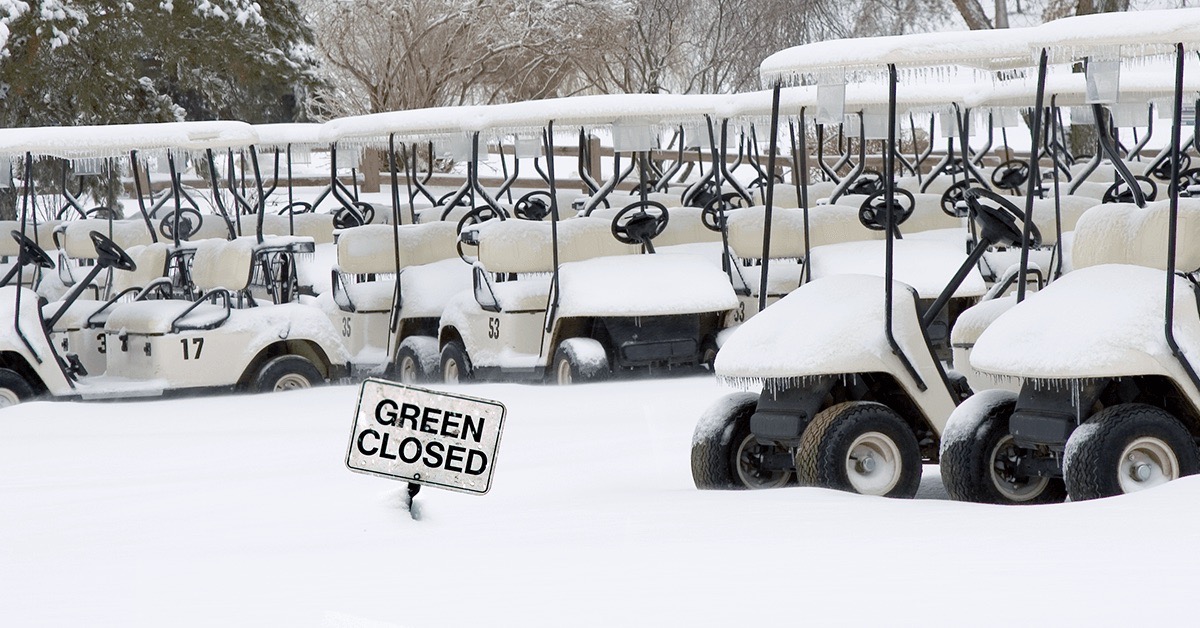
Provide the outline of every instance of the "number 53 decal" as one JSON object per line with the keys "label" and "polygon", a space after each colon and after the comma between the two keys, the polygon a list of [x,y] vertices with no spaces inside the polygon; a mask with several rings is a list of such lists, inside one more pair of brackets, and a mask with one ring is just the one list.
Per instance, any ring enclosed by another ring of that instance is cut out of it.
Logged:
{"label": "number 53 decal", "polygon": [[489,317],[488,326],[488,339],[500,339],[500,318]]}

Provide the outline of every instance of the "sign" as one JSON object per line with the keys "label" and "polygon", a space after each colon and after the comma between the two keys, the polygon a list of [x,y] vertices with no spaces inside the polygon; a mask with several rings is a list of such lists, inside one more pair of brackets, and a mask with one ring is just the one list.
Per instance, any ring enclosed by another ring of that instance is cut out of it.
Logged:
{"label": "sign", "polygon": [[499,402],[407,386],[384,380],[368,379],[362,383],[346,459],[347,468],[356,472],[401,480],[416,484],[475,494],[485,494],[490,490],[497,452],[507,408]]}

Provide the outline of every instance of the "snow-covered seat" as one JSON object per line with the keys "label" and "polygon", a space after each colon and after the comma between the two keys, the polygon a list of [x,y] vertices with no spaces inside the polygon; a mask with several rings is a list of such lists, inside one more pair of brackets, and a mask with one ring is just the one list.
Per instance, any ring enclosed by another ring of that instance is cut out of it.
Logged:
{"label": "snow-covered seat", "polygon": [[[1056,222],[1054,198],[1034,199],[1033,221],[1042,236],[1043,247],[1055,244]],[[1100,204],[1098,200],[1084,196],[1062,195],[1060,199],[1060,209],[1063,233],[1073,231],[1081,216],[1089,209]],[[1024,212],[1024,205],[1020,197],[1014,197],[1014,204]]]}
{"label": "snow-covered seat", "polygon": [[546,310],[550,288],[550,282],[548,278],[534,278],[526,280],[492,283],[491,288],[497,302],[502,310],[508,312],[535,311]]}
{"label": "snow-covered seat", "polygon": [[[866,229],[859,221],[857,208],[839,205],[820,205],[809,209],[810,243],[811,247],[847,241],[881,239],[884,233]],[[727,217],[729,246],[740,259],[761,259],[763,255],[763,236],[766,208],[760,206],[734,210]],[[773,211],[770,257],[775,258],[802,258],[804,254],[804,210],[780,208]]]}
{"label": "snow-covered seat", "polygon": [[[289,216],[268,213],[263,215],[263,235],[292,235],[312,238],[316,244],[332,243],[334,239],[334,220],[332,214],[324,213],[302,213],[291,216],[289,224]],[[242,234],[246,236],[253,235],[256,231],[256,216],[243,216],[241,223]]]}
{"label": "snow-covered seat", "polygon": [[[52,251],[56,246],[53,235],[56,228],[60,225],[62,221],[49,221],[47,222],[38,222],[35,229],[32,223],[26,224],[26,231],[29,238],[34,240],[43,250]],[[5,220],[0,222],[0,257],[9,257],[17,255],[19,249],[17,244],[10,234],[14,231],[21,232],[22,228],[21,222],[17,220]]]}
{"label": "snow-covered seat", "polygon": [[87,219],[61,223],[55,231],[59,245],[67,257],[74,259],[96,259],[98,255],[89,234],[94,230],[111,238],[120,248],[127,249],[135,246],[150,244],[155,240],[142,220],[115,220],[111,222],[111,236],[110,232],[110,222],[102,219]]}
{"label": "snow-covered seat", "polygon": [[195,243],[191,273],[192,282],[200,291],[205,292],[220,289],[236,292],[245,290],[249,285],[256,242],[255,237],[242,237],[235,240],[206,240]]}
{"label": "snow-covered seat", "polygon": [[175,324],[182,324],[192,328],[212,327],[217,326],[228,317],[228,310],[221,306],[208,303],[196,303],[184,300],[156,300],[131,303],[114,309],[105,323],[105,331],[109,333],[129,333],[149,335],[158,335],[171,333]]}
{"label": "snow-covered seat", "polygon": [[[710,242],[721,242],[721,232],[711,230],[704,226],[701,216],[702,208],[675,206],[668,206],[668,223],[663,232],[653,239],[653,243],[656,248],[670,246]],[[589,218],[610,221],[622,208],[604,208],[593,211]]]}
{"label": "snow-covered seat", "polygon": [[[1099,199],[1103,198],[1105,192],[1112,186],[1112,182],[1102,182],[1090,179],[1080,183],[1069,195],[1088,197],[1094,199]],[[1070,189],[1066,185],[1063,189]]]}
{"label": "snow-covered seat", "polygon": [[[1130,203],[1115,203],[1098,205],[1084,212],[1076,224],[1072,252],[1072,262],[1075,269],[1106,264],[1118,264],[1135,265],[1166,270],[1166,249],[1169,224],[1169,201],[1155,201],[1142,208]],[[1200,270],[1200,199],[1179,199],[1178,239],[1176,255],[1176,269],[1180,272],[1192,272]]]}
{"label": "snow-covered seat", "polygon": [[915,194],[920,193],[923,182],[929,182],[928,187],[924,191],[924,193],[936,195],[940,197],[945,191],[957,181],[962,181],[961,176],[955,179],[948,175],[942,174],[930,181],[928,175],[924,175],[919,182],[916,176],[899,177],[896,182],[899,187]]}
{"label": "snow-covered seat", "polygon": [[[391,225],[366,225],[338,231],[336,244],[338,263],[334,270],[334,300],[342,310],[360,312],[386,312],[391,310],[394,301],[395,275],[399,271],[456,257],[456,225],[448,222],[433,222],[421,224],[397,226],[394,231]],[[346,275],[390,275],[359,282],[347,280]],[[396,236],[399,235],[399,267],[397,266],[396,247]]]}
{"label": "snow-covered seat", "polygon": [[190,241],[195,241],[207,239],[228,239],[230,235],[229,227],[222,216],[213,214],[204,215],[200,225],[195,232],[189,235],[187,239]]}
{"label": "snow-covered seat", "polygon": [[[126,251],[137,266],[135,270],[129,271],[114,269],[110,292],[114,296],[140,289],[165,276],[168,250],[166,243],[155,243],[149,245],[132,247]],[[103,319],[93,320],[94,315],[106,305],[107,300],[85,299],[76,299],[56,323],[54,331],[72,331],[91,326],[99,326],[103,324]],[[62,306],[62,301],[47,303],[42,312],[47,319],[54,316]]]}
{"label": "snow-covered seat", "polygon": [[[478,260],[489,272],[504,273],[541,273],[553,271],[554,251],[550,223],[518,220],[492,220],[478,226]],[[558,223],[559,247],[558,259],[560,263],[617,255],[636,254],[639,247],[618,242],[611,234],[610,221],[588,217]]]}

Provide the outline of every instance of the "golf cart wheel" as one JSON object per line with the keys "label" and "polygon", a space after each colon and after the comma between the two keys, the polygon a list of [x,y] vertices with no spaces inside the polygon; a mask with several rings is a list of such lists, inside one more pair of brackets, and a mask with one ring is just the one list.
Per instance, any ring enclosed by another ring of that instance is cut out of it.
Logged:
{"label": "golf cart wheel", "polygon": [[440,357],[437,351],[437,340],[431,337],[421,337],[414,336],[405,339],[400,345],[397,351],[394,376],[397,381],[404,384],[411,384],[420,383],[434,379],[437,373],[440,362]]}
{"label": "golf cart wheel", "polygon": [[1067,442],[1064,457],[1064,473],[1067,490],[1073,501],[1101,498],[1144,490],[1200,471],[1200,450],[1185,427],[1175,418],[1160,408],[1143,404],[1121,404],[1108,407],[1095,414],[1074,431]]}
{"label": "golf cart wheel", "polygon": [[941,477],[951,498],[960,501],[999,504],[1038,504],[1062,502],[1066,496],[1066,488],[1061,478],[1028,476],[1019,474],[1018,465],[1022,458],[1034,452],[1018,447],[1009,431],[1009,419],[1015,408],[1016,394],[1008,391],[993,391],[962,404],[951,416],[942,437],[940,461]]}
{"label": "golf cart wheel", "polygon": [[553,357],[551,375],[553,383],[560,385],[597,381],[604,378],[609,372],[609,364],[606,351],[600,342],[589,338],[570,338],[560,343]]}
{"label": "golf cart wheel", "polygon": [[700,359],[700,366],[711,373],[715,372],[715,362],[719,349],[715,339],[711,337],[707,337],[703,342],[701,346]]}
{"label": "golf cart wheel", "polygon": [[785,486],[793,476],[790,471],[761,469],[756,463],[756,455],[764,453],[779,453],[782,448],[759,445],[750,432],[749,422],[757,406],[758,395],[750,393],[735,393],[723,397],[711,406],[697,424],[692,441],[691,464],[693,479],[697,489],[714,489],[718,490],[772,488]]}
{"label": "golf cart wheel", "polygon": [[862,401],[837,404],[818,413],[803,433],[796,455],[796,472],[801,485],[835,489],[862,494],[895,497],[914,497],[919,487],[922,461],[918,443],[912,429],[898,414],[883,404]]}
{"label": "golf cart wheel", "polygon": [[287,355],[274,358],[264,364],[258,371],[253,382],[252,389],[258,392],[275,392],[310,388],[323,383],[324,379],[315,365],[304,357],[293,355]]}
{"label": "golf cart wheel", "polygon": [[34,391],[28,382],[16,372],[10,369],[0,368],[0,408],[16,405],[34,396]]}
{"label": "golf cart wheel", "polygon": [[461,341],[451,340],[442,348],[440,359],[442,379],[446,384],[455,384],[468,382],[472,379],[471,366],[466,350]]}

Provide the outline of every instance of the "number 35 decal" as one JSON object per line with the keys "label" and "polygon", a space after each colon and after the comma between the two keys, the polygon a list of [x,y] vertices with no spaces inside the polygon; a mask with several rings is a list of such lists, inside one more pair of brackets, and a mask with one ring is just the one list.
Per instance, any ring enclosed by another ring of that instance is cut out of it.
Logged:
{"label": "number 35 decal", "polygon": [[500,339],[500,318],[489,317],[488,326],[488,339]]}

